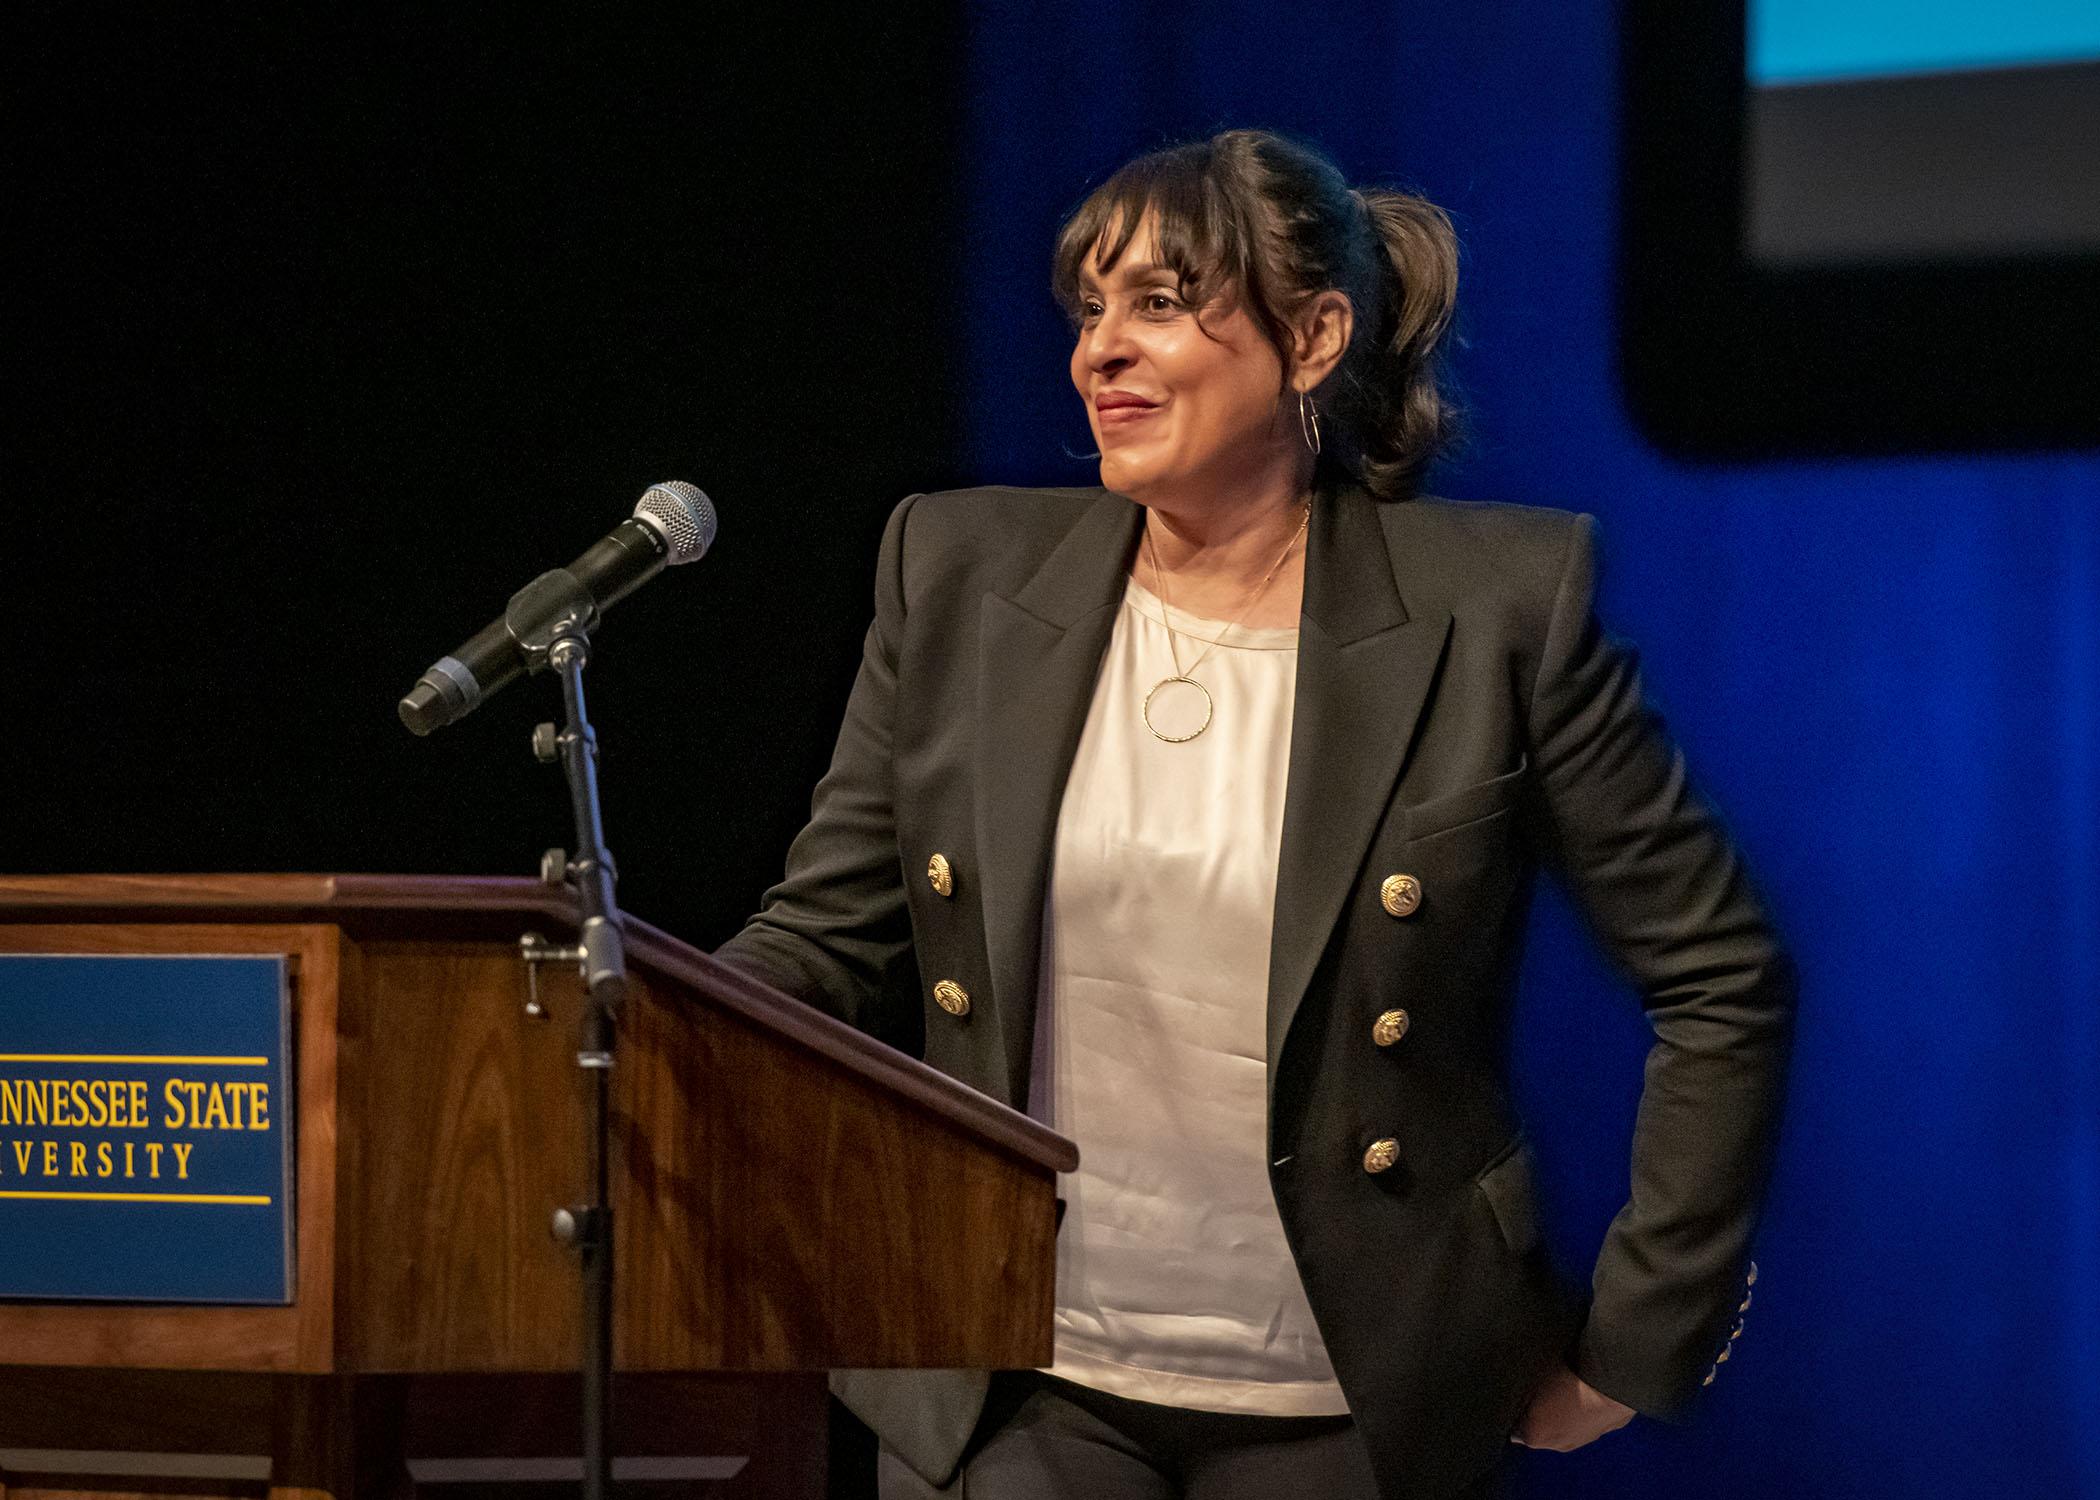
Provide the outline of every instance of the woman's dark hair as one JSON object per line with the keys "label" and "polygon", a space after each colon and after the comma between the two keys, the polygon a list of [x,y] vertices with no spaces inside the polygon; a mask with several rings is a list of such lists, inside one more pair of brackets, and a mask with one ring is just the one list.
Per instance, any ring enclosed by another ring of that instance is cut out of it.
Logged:
{"label": "woman's dark hair", "polygon": [[1057,245],[1052,289],[1069,315],[1079,318],[1081,273],[1091,259],[1105,270],[1119,262],[1147,215],[1152,217],[1160,263],[1177,274],[1185,297],[1198,308],[1230,295],[1246,310],[1289,368],[1289,320],[1311,297],[1331,288],[1347,295],[1355,315],[1351,346],[1315,401],[1337,441],[1325,449],[1381,500],[1414,495],[1427,465],[1459,432],[1459,411],[1441,387],[1442,350],[1456,301],[1457,237],[1443,211],[1417,195],[1387,190],[1352,191],[1336,167],[1315,149],[1266,131],[1236,130],[1135,158],[1091,194],[1063,226]]}

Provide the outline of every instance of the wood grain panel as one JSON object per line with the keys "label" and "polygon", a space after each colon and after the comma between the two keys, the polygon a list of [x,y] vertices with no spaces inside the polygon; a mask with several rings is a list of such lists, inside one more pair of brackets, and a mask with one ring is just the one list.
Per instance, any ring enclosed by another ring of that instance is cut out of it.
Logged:
{"label": "wood grain panel", "polygon": [[276,1399],[276,1377],[243,1373],[0,1366],[0,1448],[105,1448],[181,1452],[256,1453],[269,1452]]}
{"label": "wood grain panel", "polygon": [[637,919],[624,918],[630,961],[722,1010],[732,1012],[776,1039],[842,1065],[902,1101],[915,1103],[986,1143],[1053,1172],[1069,1172],[1077,1166],[1078,1154],[1073,1144],[1033,1119],[818,1010],[796,1000]]}
{"label": "wood grain panel", "polygon": [[[139,1363],[204,1368],[422,1372],[574,1369],[580,1292],[574,1258],[547,1235],[547,1217],[579,1190],[585,1122],[575,1051],[584,999],[574,971],[545,965],[539,982],[552,1019],[527,1021],[515,938],[571,899],[520,880],[262,876],[0,878],[0,919],[110,911],[180,913],[201,921],[0,928],[80,951],[158,951],[200,943],[220,951],[264,951],[301,933],[302,997],[342,988],[339,1013],[301,1002],[301,1295],[296,1309],[0,1308],[0,1362],[11,1345],[43,1363]],[[1024,1366],[1049,1359],[1055,1173],[1074,1163],[1073,1147],[1036,1123],[641,923],[628,924],[636,980],[614,1071],[621,1295],[616,1346],[624,1369],[782,1371],[877,1365]],[[258,913],[326,916],[330,924],[255,925]],[[304,1110],[338,1083],[338,1110],[309,1125]],[[308,1210],[340,1201],[332,1235]]]}
{"label": "wood grain panel", "polygon": [[[822,1057],[641,974],[622,1022],[614,1080],[620,1367],[639,1370],[811,1370],[838,1364],[1024,1364],[1048,1359],[1052,1177]],[[572,967],[543,965],[538,992],[549,1019],[525,1019],[525,972],[512,950],[494,945],[360,944],[362,1003],[344,1031],[358,1079],[346,1103],[361,1124],[354,1293],[346,1293],[345,1360],[362,1371],[564,1370],[578,1359],[579,1282],[574,1257],[547,1234],[548,1215],[580,1193],[586,1106],[574,1055],[585,999]]]}
{"label": "wood grain panel", "polygon": [[[278,1385],[290,1378],[245,1374],[66,1368],[29,1369],[0,1367],[0,1448],[168,1453],[270,1454]],[[263,1500],[266,1485],[221,1479],[176,1479],[12,1470],[0,1474],[8,1500],[37,1496],[50,1500],[121,1500],[128,1495],[163,1500],[172,1495]]]}
{"label": "wood grain panel", "polygon": [[293,905],[324,905],[333,893],[335,877],[326,875],[239,874],[142,875],[135,874],[0,875],[0,901],[11,907],[126,907],[284,904]]}
{"label": "wood grain panel", "polygon": [[[0,922],[127,921],[328,922],[360,941],[386,938],[491,939],[508,944],[530,926],[552,933],[573,932],[577,916],[573,893],[521,878],[388,875],[110,875],[0,876]],[[906,1099],[918,1101],[959,1128],[1054,1171],[1070,1171],[1077,1160],[1072,1145],[1038,1123],[633,917],[622,919],[632,962],[734,1011],[782,1041],[830,1057]]]}
{"label": "wood grain panel", "polygon": [[352,1377],[153,1370],[0,1367],[0,1448],[105,1451],[135,1454],[200,1454],[266,1456],[273,1461],[270,1482],[33,1472],[4,1474],[5,1496],[38,1493],[78,1500],[113,1500],[114,1495],[240,1495],[255,1500],[306,1500],[357,1495],[359,1468],[375,1482],[406,1475],[398,1464],[403,1414],[384,1388],[362,1403],[379,1421],[357,1424],[360,1391]]}
{"label": "wood grain panel", "polygon": [[478,911],[537,912],[556,920],[575,911],[573,894],[525,878],[271,873],[263,874],[116,875],[0,875],[0,908],[92,909],[137,911],[217,908],[233,912],[253,910],[436,911],[454,915]]}
{"label": "wood grain panel", "polygon": [[235,921],[257,923],[325,921],[351,929],[353,937],[514,938],[520,922],[558,929],[575,926],[574,893],[515,878],[280,874],[225,874],[221,875],[100,875],[0,876],[0,921]]}
{"label": "wood grain panel", "polygon": [[293,1030],[298,1093],[295,1303],[287,1308],[26,1302],[0,1303],[0,1364],[123,1366],[154,1368],[325,1372],[333,1367],[336,1180],[336,1014],[343,943],[340,929],[327,925],[265,926],[215,923],[186,925],[0,925],[0,953],[284,953],[294,957]]}
{"label": "wood grain panel", "polygon": [[1053,1281],[1054,1179],[1038,1165],[981,1145],[932,1112],[906,1103],[830,1059],[789,1047],[734,1013],[695,1003],[672,987],[644,978],[622,1034],[618,1091],[619,1361],[624,1368],[762,1370],[891,1365],[1017,1366],[1047,1363]]}
{"label": "wood grain panel", "polygon": [[583,1137],[576,1067],[576,1008],[574,971],[546,965],[541,988],[558,1000],[555,1019],[534,1022],[524,1016],[527,976],[513,945],[374,942],[361,945],[361,1001],[345,1032],[357,1060],[351,1096],[360,1131],[357,1186],[346,1196],[356,1239],[344,1302],[345,1360],[363,1371],[573,1369],[578,1349],[578,1278],[573,1259],[548,1233],[552,1211],[577,1197]]}

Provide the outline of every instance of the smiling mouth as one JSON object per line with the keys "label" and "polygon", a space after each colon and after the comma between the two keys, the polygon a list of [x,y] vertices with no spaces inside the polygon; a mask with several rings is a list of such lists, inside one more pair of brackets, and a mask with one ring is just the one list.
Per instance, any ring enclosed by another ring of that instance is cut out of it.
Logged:
{"label": "smiling mouth", "polygon": [[1096,405],[1097,419],[1104,427],[1126,425],[1155,413],[1160,409],[1156,404],[1128,398],[1112,398]]}

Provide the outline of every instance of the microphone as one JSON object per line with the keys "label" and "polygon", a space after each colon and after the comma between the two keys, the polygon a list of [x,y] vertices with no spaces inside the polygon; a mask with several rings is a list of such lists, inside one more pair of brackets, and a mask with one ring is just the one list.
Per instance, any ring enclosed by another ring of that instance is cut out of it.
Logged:
{"label": "microphone", "polygon": [[588,630],[605,611],[667,567],[688,563],[705,555],[717,533],[717,516],[704,492],[680,480],[650,486],[631,515],[566,568],[544,573],[513,595],[504,614],[425,672],[397,707],[404,725],[419,737],[460,719],[519,676],[544,666],[549,645],[562,633]]}

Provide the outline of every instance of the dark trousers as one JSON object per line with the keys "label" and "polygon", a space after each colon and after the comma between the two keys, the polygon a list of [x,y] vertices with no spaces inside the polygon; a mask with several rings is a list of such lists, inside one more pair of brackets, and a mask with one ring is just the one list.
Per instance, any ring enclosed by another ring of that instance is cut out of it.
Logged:
{"label": "dark trousers", "polygon": [[958,1477],[936,1491],[887,1451],[878,1459],[881,1500],[922,1500],[936,1496],[960,1500],[1270,1500],[1279,1496],[1317,1496],[1324,1500],[1378,1500],[1365,1448],[1350,1417],[1278,1417],[1209,1413],[1124,1399],[1035,1372],[1005,1372],[995,1376],[987,1406]]}

